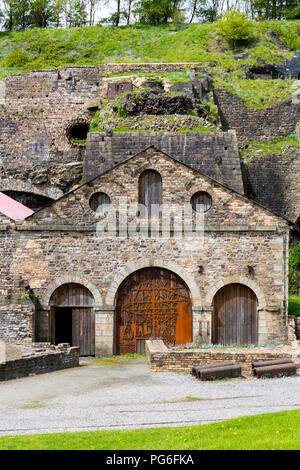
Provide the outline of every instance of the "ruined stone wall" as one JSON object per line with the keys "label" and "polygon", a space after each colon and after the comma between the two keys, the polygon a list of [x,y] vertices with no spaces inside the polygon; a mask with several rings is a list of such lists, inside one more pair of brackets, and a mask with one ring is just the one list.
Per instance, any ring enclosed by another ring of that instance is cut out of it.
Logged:
{"label": "ruined stone wall", "polygon": [[260,110],[252,109],[246,107],[238,96],[223,89],[214,89],[214,96],[220,115],[222,125],[224,130],[233,129],[236,131],[238,139],[255,140],[259,140],[264,138],[277,137],[284,137],[290,135],[295,129],[296,124],[300,119],[300,103],[294,105],[291,99],[272,107]]}
{"label": "ruined stone wall", "polygon": [[295,222],[300,214],[300,192],[299,188],[300,176],[300,151],[295,151],[285,155],[267,155],[255,156],[243,164],[242,168],[244,176],[245,187],[245,191],[247,195],[259,203],[284,216]]}

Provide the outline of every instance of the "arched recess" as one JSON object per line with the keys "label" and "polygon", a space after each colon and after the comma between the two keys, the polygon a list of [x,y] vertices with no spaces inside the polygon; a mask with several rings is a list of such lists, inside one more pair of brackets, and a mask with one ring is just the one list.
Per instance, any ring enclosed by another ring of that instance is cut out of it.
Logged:
{"label": "arched recess", "polygon": [[122,269],[118,269],[114,279],[111,283],[108,289],[105,300],[105,304],[109,306],[114,306],[116,302],[116,294],[121,283],[131,274],[140,269],[150,267],[157,267],[166,269],[175,273],[183,280],[188,287],[191,295],[191,299],[193,307],[197,307],[201,306],[201,296],[199,287],[192,274],[179,265],[171,261],[160,258],[147,258],[141,260],[128,262]]}
{"label": "arched recess", "polygon": [[50,299],[54,291],[59,287],[64,284],[73,283],[80,284],[87,288],[93,295],[94,301],[96,307],[101,307],[103,304],[103,302],[101,294],[97,287],[90,281],[83,277],[79,275],[74,275],[69,275],[59,276],[56,280],[49,284],[48,288],[44,293],[39,300],[43,309],[46,310],[49,308],[50,303]]}
{"label": "arched recess", "polygon": [[249,345],[258,343],[258,321],[257,298],[253,290],[246,285],[235,283],[224,285],[214,296],[213,305],[212,332],[212,343],[226,345]]}
{"label": "arched recess", "polygon": [[81,356],[91,356],[95,355],[95,324],[94,299],[93,295],[85,286],[75,283],[68,283],[60,286],[52,293],[50,300],[50,342],[53,344],[67,343],[79,347]]}
{"label": "arched recess", "polygon": [[117,293],[116,304],[115,329],[116,333],[116,354],[137,353],[143,353],[146,339],[161,339],[166,343],[171,345],[192,343],[192,324],[193,316],[189,289],[183,280],[176,274],[164,268],[150,267],[138,270],[127,277],[120,286]]}
{"label": "arched recess", "polygon": [[255,281],[246,277],[242,276],[228,276],[230,277],[223,278],[219,280],[209,289],[207,291],[204,304],[208,307],[212,307],[214,297],[218,290],[227,285],[236,283],[238,284],[242,284],[250,288],[255,294],[257,298],[259,311],[267,307],[265,296],[262,290]]}

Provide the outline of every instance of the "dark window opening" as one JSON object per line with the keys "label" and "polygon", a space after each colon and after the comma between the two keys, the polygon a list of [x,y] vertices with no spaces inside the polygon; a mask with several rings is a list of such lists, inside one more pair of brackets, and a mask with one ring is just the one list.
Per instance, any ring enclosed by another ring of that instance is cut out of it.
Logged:
{"label": "dark window opening", "polygon": [[102,192],[97,192],[92,195],[89,202],[90,206],[91,209],[95,212],[102,215],[108,210],[109,206],[111,203],[111,201],[108,195]]}
{"label": "dark window opening", "polygon": [[89,131],[89,124],[87,123],[77,123],[69,127],[68,132],[68,136],[69,138],[72,142],[80,144],[81,143],[85,143],[86,139],[87,139],[87,135]]}
{"label": "dark window opening", "polygon": [[6,191],[1,191],[5,194],[18,202],[35,211],[39,209],[52,202],[54,199],[45,196],[32,193],[30,193],[19,191],[10,190]]}
{"label": "dark window opening", "polygon": [[68,343],[72,346],[72,308],[55,308],[55,344]]}
{"label": "dark window opening", "polygon": [[194,211],[202,213],[207,211],[211,208],[212,204],[212,200],[211,196],[207,193],[202,191],[199,191],[192,196],[191,201],[192,207]]}

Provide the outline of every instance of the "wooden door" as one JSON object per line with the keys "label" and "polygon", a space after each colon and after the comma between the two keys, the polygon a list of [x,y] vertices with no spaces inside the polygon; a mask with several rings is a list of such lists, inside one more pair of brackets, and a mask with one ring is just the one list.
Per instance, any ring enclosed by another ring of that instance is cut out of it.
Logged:
{"label": "wooden door", "polygon": [[163,339],[168,345],[192,343],[192,311],[189,290],[181,279],[173,273],[164,269],[156,268],[148,268],[138,271],[125,280],[120,287],[117,300],[117,354],[133,353],[137,352],[137,342],[152,338]]}
{"label": "wooden door", "polygon": [[72,308],[72,346],[80,346],[80,356],[91,356],[95,355],[95,323],[94,308]]}
{"label": "wooden door", "polygon": [[239,284],[230,284],[219,290],[215,296],[214,301],[213,326],[212,331],[212,341],[214,344],[233,345],[238,345],[257,344],[258,340],[258,326],[257,299],[255,294],[249,287]]}
{"label": "wooden door", "polygon": [[139,179],[139,204],[143,205],[147,212],[141,214],[142,217],[146,217],[146,213],[150,219],[154,208],[152,207],[153,205],[157,206],[162,204],[162,179],[159,173],[153,170],[145,170],[141,175]]}

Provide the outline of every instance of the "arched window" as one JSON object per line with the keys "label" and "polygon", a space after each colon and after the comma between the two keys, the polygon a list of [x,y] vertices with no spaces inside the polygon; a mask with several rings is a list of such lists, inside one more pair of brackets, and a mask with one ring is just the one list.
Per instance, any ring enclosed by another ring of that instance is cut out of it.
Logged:
{"label": "arched window", "polygon": [[92,195],[89,202],[91,209],[98,214],[102,215],[107,211],[108,207],[111,203],[110,199],[108,195],[102,192],[97,192]]}
{"label": "arched window", "polygon": [[148,213],[148,217],[151,217],[151,214],[153,214],[153,205],[162,205],[162,180],[161,176],[157,171],[153,170],[146,170],[140,175],[139,182],[139,204],[143,205]]}

